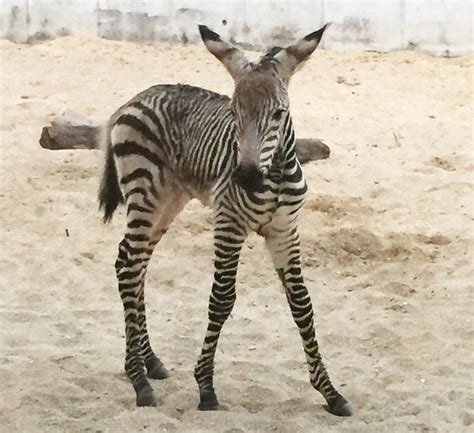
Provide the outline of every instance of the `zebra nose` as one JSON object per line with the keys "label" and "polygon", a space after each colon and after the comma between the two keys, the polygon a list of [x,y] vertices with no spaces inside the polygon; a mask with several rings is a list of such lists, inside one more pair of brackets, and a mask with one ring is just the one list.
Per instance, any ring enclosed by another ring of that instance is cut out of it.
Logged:
{"label": "zebra nose", "polygon": [[253,192],[260,190],[263,183],[264,176],[261,170],[254,164],[239,164],[233,173],[232,177],[234,181],[246,190],[246,191]]}

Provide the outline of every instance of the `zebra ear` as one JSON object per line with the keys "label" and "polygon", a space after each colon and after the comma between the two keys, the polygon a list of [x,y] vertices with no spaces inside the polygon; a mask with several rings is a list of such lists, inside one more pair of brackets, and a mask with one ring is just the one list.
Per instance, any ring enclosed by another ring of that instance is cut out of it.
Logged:
{"label": "zebra ear", "polygon": [[199,31],[203,41],[210,53],[214,55],[217,59],[221,61],[233,78],[237,80],[241,73],[249,66],[249,62],[241,51],[237,48],[228,43],[224,42],[219,35],[208,28],[207,26],[199,25]]}
{"label": "zebra ear", "polygon": [[320,29],[309,34],[292,45],[291,45],[277,53],[274,57],[280,64],[280,75],[284,81],[288,82],[295,71],[305,62],[318,46],[322,38],[324,32],[331,23],[327,23]]}

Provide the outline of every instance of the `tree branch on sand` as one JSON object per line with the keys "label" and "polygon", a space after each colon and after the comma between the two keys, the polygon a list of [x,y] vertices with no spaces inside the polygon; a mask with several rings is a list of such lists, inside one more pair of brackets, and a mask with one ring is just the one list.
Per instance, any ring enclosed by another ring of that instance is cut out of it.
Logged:
{"label": "tree branch on sand", "polygon": [[[97,149],[99,146],[99,139],[101,127],[94,123],[88,118],[72,112],[67,112],[52,121],[50,126],[43,127],[39,142],[42,148],[53,150],[74,149]],[[330,148],[319,139],[302,138],[296,138],[296,151],[299,161],[303,164],[315,160],[325,159],[329,157],[330,153]]]}
{"label": "tree branch on sand", "polygon": [[99,138],[101,127],[94,123],[88,118],[68,111],[64,114],[55,118],[51,123],[51,125],[43,127],[39,142],[42,148],[53,150],[74,149],[97,149],[99,146]]}

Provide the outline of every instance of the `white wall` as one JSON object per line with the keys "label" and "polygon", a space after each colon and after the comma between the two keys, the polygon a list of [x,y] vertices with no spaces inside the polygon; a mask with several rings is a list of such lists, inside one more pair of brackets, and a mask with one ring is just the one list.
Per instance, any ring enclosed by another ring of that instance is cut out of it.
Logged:
{"label": "white wall", "polygon": [[225,37],[248,46],[260,48],[278,44],[285,44],[318,28],[327,21],[333,22],[324,39],[323,47],[337,49],[370,49],[387,51],[407,48],[424,50],[436,54],[447,54],[456,55],[473,51],[473,2],[468,0],[374,0],[370,1],[348,0],[288,0],[272,1],[250,0],[24,0],[2,0],[0,15],[0,37],[20,42],[72,33],[88,34],[113,39],[147,42],[160,41],[183,42],[198,42],[197,23],[205,23]]}

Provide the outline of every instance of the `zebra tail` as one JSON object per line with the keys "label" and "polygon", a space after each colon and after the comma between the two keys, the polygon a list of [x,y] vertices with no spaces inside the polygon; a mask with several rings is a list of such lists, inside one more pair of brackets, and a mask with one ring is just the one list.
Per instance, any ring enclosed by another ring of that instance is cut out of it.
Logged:
{"label": "zebra tail", "polygon": [[113,215],[119,204],[123,203],[124,199],[120,190],[118,179],[117,171],[113,155],[111,144],[111,128],[109,124],[103,128],[101,142],[105,155],[105,163],[98,195],[99,209],[104,211],[103,222],[107,224],[111,220]]}

